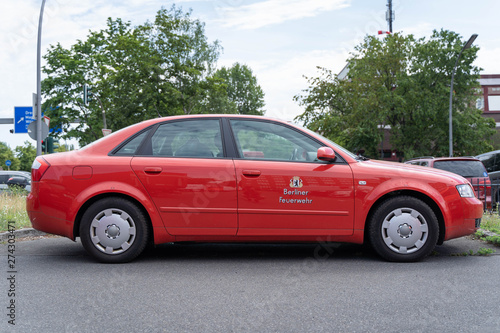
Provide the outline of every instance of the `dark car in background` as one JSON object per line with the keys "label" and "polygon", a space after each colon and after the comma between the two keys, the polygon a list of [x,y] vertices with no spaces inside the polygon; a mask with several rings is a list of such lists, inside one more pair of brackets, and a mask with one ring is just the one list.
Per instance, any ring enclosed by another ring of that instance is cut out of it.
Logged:
{"label": "dark car in background", "polygon": [[455,173],[460,175],[467,179],[473,186],[476,195],[484,204],[485,209],[492,210],[491,181],[487,170],[480,159],[472,157],[437,157],[427,156],[409,160],[404,163],[409,164],[431,167]]}
{"label": "dark car in background", "polygon": [[500,150],[496,150],[478,155],[475,157],[482,162],[486,169],[489,175],[491,181],[492,187],[492,198],[494,203],[500,202]]}
{"label": "dark car in background", "polygon": [[31,173],[24,171],[8,171],[2,170],[0,173],[0,192],[8,189],[13,186],[17,186],[22,188],[29,192],[31,189]]}

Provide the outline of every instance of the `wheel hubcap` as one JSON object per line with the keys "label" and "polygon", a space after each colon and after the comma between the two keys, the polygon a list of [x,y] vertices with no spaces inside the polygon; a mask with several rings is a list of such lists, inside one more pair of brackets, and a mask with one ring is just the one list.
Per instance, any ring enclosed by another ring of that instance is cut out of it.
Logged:
{"label": "wheel hubcap", "polygon": [[120,234],[120,228],[115,224],[111,225],[109,225],[105,231],[106,234],[108,238],[113,239],[117,238]]}
{"label": "wheel hubcap", "polygon": [[392,251],[402,254],[409,254],[418,251],[426,243],[428,236],[428,225],[423,215],[416,210],[411,208],[401,208],[394,210],[387,215],[384,220],[381,231],[384,242]]}
{"label": "wheel hubcap", "polygon": [[408,238],[412,233],[412,227],[406,223],[403,224],[398,226],[398,232],[402,238]]}
{"label": "wheel hubcap", "polygon": [[102,252],[109,254],[118,254],[127,250],[134,242],[136,234],[136,228],[133,219],[123,210],[114,208],[110,208],[103,211],[96,215],[91,224],[90,229],[91,239],[95,247]]}

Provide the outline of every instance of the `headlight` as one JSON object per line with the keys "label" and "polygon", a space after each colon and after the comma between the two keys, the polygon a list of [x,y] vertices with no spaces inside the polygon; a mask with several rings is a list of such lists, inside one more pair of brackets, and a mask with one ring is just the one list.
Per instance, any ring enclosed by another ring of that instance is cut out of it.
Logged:
{"label": "headlight", "polygon": [[461,197],[471,198],[476,196],[475,195],[474,192],[470,185],[466,184],[461,184],[463,185],[457,185],[456,187]]}

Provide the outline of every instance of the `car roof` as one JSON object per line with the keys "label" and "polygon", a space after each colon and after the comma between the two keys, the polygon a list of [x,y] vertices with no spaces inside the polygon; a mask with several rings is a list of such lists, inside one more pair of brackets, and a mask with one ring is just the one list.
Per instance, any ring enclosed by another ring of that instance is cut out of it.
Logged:
{"label": "car roof", "polygon": [[495,154],[500,154],[500,150],[494,150],[496,151],[491,151],[477,155],[475,156],[477,157],[481,157],[486,155]]}
{"label": "car roof", "polygon": [[26,171],[10,170],[0,170],[0,174],[18,174],[27,175],[31,175],[31,173]]}

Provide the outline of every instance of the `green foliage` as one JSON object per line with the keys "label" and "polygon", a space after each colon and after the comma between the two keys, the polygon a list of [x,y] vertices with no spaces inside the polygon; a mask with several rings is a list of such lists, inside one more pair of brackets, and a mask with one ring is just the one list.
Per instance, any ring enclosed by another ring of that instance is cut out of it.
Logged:
{"label": "green foliage", "polygon": [[481,223],[481,228],[484,229],[488,230],[495,233],[500,234],[500,217],[496,214],[484,214]]}
{"label": "green foliage", "polygon": [[[9,169],[8,168],[5,163],[8,160],[12,161],[11,162],[10,170],[19,170],[19,166],[20,164],[19,159],[15,157],[14,153],[6,143],[2,142],[0,142],[0,166],[5,170]],[[31,163],[30,166],[29,170],[31,170]]]}
{"label": "green foliage", "polygon": [[[215,64],[219,56],[221,48],[218,42],[209,43],[205,35],[203,23],[191,17],[191,12],[184,13],[181,9],[172,6],[169,10],[163,9],[158,11],[154,20],[132,28],[130,22],[125,22],[120,19],[108,19],[106,28],[99,31],[91,31],[85,40],[80,40],[68,49],[64,48],[59,44],[51,46],[44,58],[47,63],[43,70],[48,77],[42,81],[42,91],[46,98],[44,108],[55,126],[62,126],[64,138],[77,138],[81,146],[102,137],[103,119],[103,111],[105,111],[107,127],[114,131],[134,123],[160,116],[211,112],[222,109],[234,112],[234,108],[226,108],[230,104],[221,82],[213,77]],[[92,88],[93,97],[88,106],[83,103],[83,84]],[[69,124],[77,119],[81,122],[75,129],[70,129]]]}
{"label": "green foliage", "polygon": [[31,167],[33,162],[36,157],[36,148],[29,141],[25,141],[23,146],[17,146],[15,149],[16,154],[19,161],[20,162],[19,169],[25,171],[31,171]]}
{"label": "green foliage", "polygon": [[265,105],[264,100],[264,94],[251,70],[248,66],[236,63],[230,68],[223,67],[215,72],[214,78],[221,79],[226,86],[226,90],[229,101],[235,105],[237,113],[251,115],[263,115],[265,111],[263,109]]}
{"label": "green foliage", "polygon": [[486,239],[485,240],[491,243],[496,245],[500,245],[500,236],[488,236],[484,238]]}
{"label": "green foliage", "polygon": [[[448,123],[449,89],[453,67],[464,42],[458,34],[448,31],[435,31],[429,39],[415,39],[412,35],[404,36],[398,33],[380,39],[368,35],[350,56],[347,77],[341,78],[326,69],[321,69],[321,76],[308,79],[310,86],[303,95],[296,95],[295,100],[305,107],[305,112],[296,118],[307,126],[354,151],[364,150],[366,156],[377,157],[382,140],[384,126],[390,126],[390,142],[394,148],[405,153],[406,158],[425,155],[448,156]],[[482,118],[480,110],[475,108],[475,92],[478,87],[479,69],[471,64],[477,57],[478,48],[474,46],[462,53],[454,80],[453,111],[454,154],[459,155],[472,155],[492,149],[485,139],[496,133],[494,120]]]}
{"label": "green foliage", "polygon": [[494,249],[488,248],[481,248],[477,251],[476,255],[483,256],[487,256],[496,252]]}

